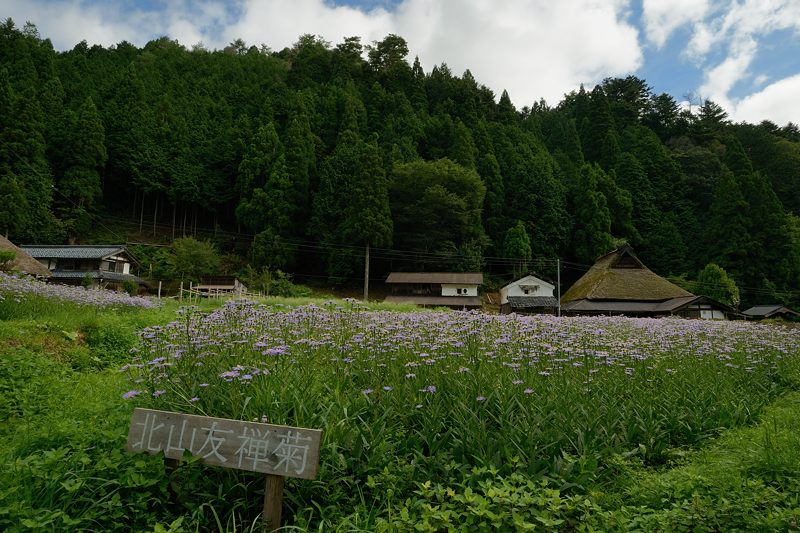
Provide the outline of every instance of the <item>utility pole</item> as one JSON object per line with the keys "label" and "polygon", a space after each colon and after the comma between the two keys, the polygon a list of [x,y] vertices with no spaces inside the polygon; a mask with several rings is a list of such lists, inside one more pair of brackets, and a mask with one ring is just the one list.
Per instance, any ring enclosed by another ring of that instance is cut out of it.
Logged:
{"label": "utility pole", "polygon": [[561,305],[560,298],[561,300],[560,275],[560,258],[557,258],[557,283],[558,305],[558,309],[557,316],[560,317],[561,315]]}
{"label": "utility pole", "polygon": [[369,242],[367,242],[365,256],[364,280],[363,301],[365,304],[368,300],[369,282],[369,251],[370,249]]}

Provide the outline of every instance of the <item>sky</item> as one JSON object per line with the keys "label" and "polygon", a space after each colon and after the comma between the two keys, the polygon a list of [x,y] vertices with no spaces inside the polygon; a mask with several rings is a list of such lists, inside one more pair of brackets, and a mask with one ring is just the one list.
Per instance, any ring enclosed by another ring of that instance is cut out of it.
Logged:
{"label": "sky", "polygon": [[315,34],[336,45],[349,36],[360,36],[368,44],[392,33],[405,37],[410,49],[409,62],[417,55],[426,72],[444,62],[458,76],[468,68],[476,79],[499,95],[506,89],[518,109],[543,99],[555,106],[566,94],[583,84],[589,89],[605,78],[634,75],[646,80],[655,93],[670,93],[677,101],[695,105],[709,98],[722,106],[732,120],[758,123],[768,119],[782,126],[790,121],[800,125],[800,0],[0,0],[0,19],[12,18],[19,28],[28,20],[37,26],[42,37],[50,39],[57,50],[69,50],[82,40],[108,47],[124,40],[139,46],[165,35],[188,47],[201,43],[208,49],[221,49],[239,37],[249,45],[266,45],[275,51],[293,45],[301,34]]}

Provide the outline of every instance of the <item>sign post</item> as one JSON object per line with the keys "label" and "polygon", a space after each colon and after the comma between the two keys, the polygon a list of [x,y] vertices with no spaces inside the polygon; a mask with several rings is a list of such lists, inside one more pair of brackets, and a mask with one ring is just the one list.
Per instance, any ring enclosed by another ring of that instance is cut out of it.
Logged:
{"label": "sign post", "polygon": [[132,417],[126,448],[130,452],[163,453],[167,459],[179,461],[185,451],[201,458],[204,463],[214,466],[265,473],[266,477],[263,516],[267,532],[280,528],[284,477],[313,479],[317,476],[322,431],[318,430],[185,414],[173,412],[136,408]]}

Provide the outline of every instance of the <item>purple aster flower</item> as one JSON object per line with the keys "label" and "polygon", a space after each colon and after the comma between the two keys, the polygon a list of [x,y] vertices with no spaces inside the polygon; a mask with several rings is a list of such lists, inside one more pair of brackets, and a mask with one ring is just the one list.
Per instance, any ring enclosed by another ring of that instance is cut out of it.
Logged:
{"label": "purple aster flower", "polygon": [[122,395],[123,400],[124,399],[130,399],[135,397],[139,395],[141,392],[140,390],[130,390]]}

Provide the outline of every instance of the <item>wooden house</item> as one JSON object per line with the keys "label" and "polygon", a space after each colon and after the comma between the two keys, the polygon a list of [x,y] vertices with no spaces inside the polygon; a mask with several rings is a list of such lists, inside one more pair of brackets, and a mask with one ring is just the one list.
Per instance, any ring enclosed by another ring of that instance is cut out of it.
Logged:
{"label": "wooden house", "polygon": [[537,314],[556,314],[558,307],[558,301],[554,295],[555,285],[531,274],[528,274],[507,284],[500,289],[500,311],[504,314],[514,313]]}
{"label": "wooden house", "polygon": [[52,280],[66,284],[79,285],[83,283],[86,278],[91,279],[93,284],[112,289],[121,289],[124,283],[130,281],[134,282],[141,287],[146,287],[145,281],[133,274],[133,268],[139,265],[124,245],[24,245],[20,248],[49,270]]}
{"label": "wooden house", "polygon": [[430,307],[442,306],[460,309],[465,308],[480,308],[482,304],[478,291],[479,286],[483,283],[483,273],[405,272],[393,272],[387,277],[386,282],[390,291],[390,295],[386,297],[385,302],[404,303],[413,303],[421,306]]}
{"label": "wooden house", "polygon": [[774,304],[770,305],[762,305],[752,307],[742,312],[746,319],[757,320],[769,319],[800,320],[800,313],[797,312],[789,308],[779,304]]}
{"label": "wooden house", "polygon": [[717,319],[726,319],[735,314],[735,310],[708,297],[695,295],[659,276],[647,268],[636,256],[631,247],[625,246],[600,257],[584,276],[577,280],[561,299],[562,315],[613,315],[636,316],[680,316],[688,318]]}
{"label": "wooden house", "polygon": [[39,278],[48,278],[52,276],[50,270],[23,250],[16,246],[3,236],[0,236],[0,250],[11,252],[15,255],[14,259],[10,262],[10,267],[12,271],[17,271]]}

